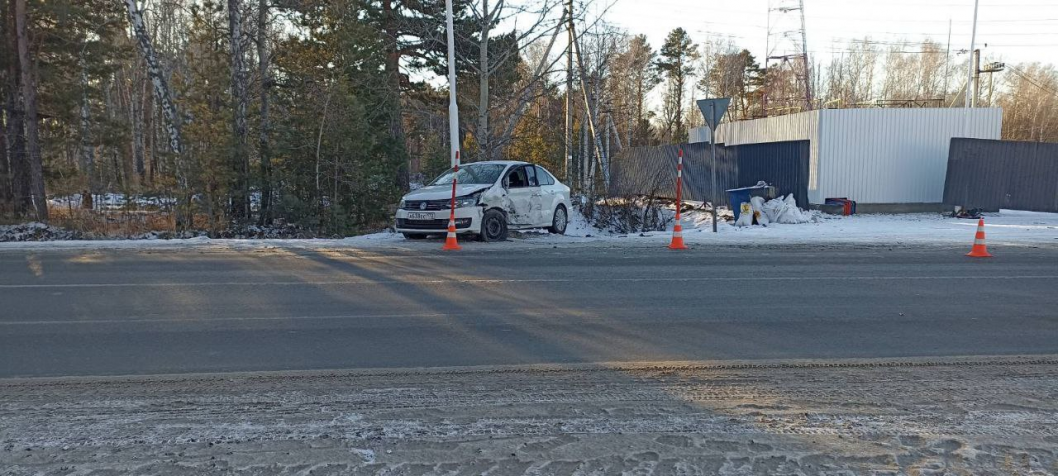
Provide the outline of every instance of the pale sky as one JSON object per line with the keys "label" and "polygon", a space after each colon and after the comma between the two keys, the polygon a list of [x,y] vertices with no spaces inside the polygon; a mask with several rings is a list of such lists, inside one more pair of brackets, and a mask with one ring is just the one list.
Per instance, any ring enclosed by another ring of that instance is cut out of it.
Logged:
{"label": "pale sky", "polygon": [[[965,56],[955,56],[955,51],[969,49],[974,0],[804,0],[804,4],[809,53],[814,63],[825,65],[833,55],[847,51],[848,40],[868,37],[881,43],[905,40],[920,42],[929,38],[943,46],[947,45],[950,19],[952,59],[960,63]],[[727,38],[750,50],[763,66],[766,46],[769,0],[600,0],[598,5],[612,4],[606,18],[634,34],[646,34],[654,48],[658,49],[669,31],[677,27],[684,27],[698,43],[713,36]],[[1014,63],[1028,61],[1058,63],[1058,0],[981,0],[979,13],[977,43],[984,57]],[[796,14],[786,14],[786,18],[800,22]],[[773,13],[773,21],[782,17]],[[787,30],[777,26],[775,30]]]}

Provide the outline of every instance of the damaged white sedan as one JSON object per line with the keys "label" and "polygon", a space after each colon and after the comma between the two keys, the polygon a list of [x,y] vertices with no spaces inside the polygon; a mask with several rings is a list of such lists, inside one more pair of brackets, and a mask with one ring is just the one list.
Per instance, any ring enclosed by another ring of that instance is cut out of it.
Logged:
{"label": "damaged white sedan", "polygon": [[570,189],[541,166],[516,161],[487,161],[461,165],[457,174],[450,170],[427,185],[404,196],[399,205],[396,215],[396,230],[409,239],[423,238],[431,234],[444,233],[447,229],[451,206],[452,180],[457,179],[455,222],[457,233],[477,235],[482,241],[501,241],[507,238],[509,230],[517,230],[547,228],[551,233],[564,234],[568,223],[570,204]]}

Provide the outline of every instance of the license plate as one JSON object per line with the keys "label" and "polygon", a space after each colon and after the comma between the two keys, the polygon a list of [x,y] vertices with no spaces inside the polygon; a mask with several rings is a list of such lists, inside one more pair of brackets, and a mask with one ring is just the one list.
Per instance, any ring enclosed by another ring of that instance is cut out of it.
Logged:
{"label": "license plate", "polygon": [[408,213],[408,219],[413,220],[433,220],[435,216],[431,213]]}

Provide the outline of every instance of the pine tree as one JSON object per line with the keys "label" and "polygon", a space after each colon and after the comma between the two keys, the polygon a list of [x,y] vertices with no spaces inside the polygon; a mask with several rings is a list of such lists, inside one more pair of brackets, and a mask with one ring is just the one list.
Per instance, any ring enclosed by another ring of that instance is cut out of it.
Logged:
{"label": "pine tree", "polygon": [[676,28],[669,33],[660,51],[660,57],[656,62],[658,69],[666,76],[667,84],[664,98],[663,115],[666,137],[669,142],[685,142],[687,138],[687,132],[684,122],[684,96],[690,77],[694,75],[693,60],[697,58],[697,50],[688,33],[683,28]]}

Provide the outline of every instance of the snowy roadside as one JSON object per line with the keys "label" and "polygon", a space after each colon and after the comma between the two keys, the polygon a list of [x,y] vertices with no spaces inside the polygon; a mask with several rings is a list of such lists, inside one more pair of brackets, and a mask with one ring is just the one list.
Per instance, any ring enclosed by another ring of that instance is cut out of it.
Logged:
{"label": "snowy roadside", "polygon": [[[845,245],[868,246],[959,246],[972,244],[977,221],[951,218],[937,214],[861,215],[846,217],[824,216],[816,222],[800,224],[776,224],[739,228],[728,222],[719,222],[718,233],[712,233],[712,224],[708,212],[694,210],[683,215],[684,240],[692,247],[725,246]],[[438,240],[411,241],[392,231],[339,239],[212,239],[208,238],[135,240],[68,240],[21,242],[0,242],[0,250],[93,249],[202,249],[211,250],[324,249],[337,248],[375,250],[395,249],[428,250],[438,247]],[[565,236],[536,232],[517,233],[506,243],[480,243],[461,239],[467,250],[501,250],[541,246],[558,247],[664,247],[670,239],[669,232],[652,232],[637,234],[615,234],[593,228],[579,213],[573,213]],[[1058,214],[1003,210],[985,216],[987,237],[989,246],[1058,246]]]}
{"label": "snowy roadside", "polygon": [[0,380],[0,474],[430,474],[1054,474],[1058,469],[1058,408],[1053,397],[1058,388],[1055,356],[816,361],[685,362],[419,370],[347,371],[107,378]]}

